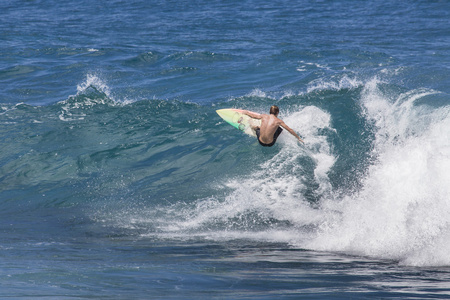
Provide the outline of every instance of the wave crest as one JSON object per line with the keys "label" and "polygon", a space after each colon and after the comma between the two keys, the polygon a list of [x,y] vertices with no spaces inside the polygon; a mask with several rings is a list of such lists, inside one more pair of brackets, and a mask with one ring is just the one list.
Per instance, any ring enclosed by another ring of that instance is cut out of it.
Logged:
{"label": "wave crest", "polygon": [[59,117],[61,121],[66,121],[83,120],[86,116],[86,109],[90,109],[95,106],[100,105],[116,106],[122,104],[113,98],[109,87],[102,79],[97,76],[92,74],[88,74],[85,81],[78,85],[77,86],[77,94],[73,96],[69,96],[69,98],[58,103],[62,109]]}

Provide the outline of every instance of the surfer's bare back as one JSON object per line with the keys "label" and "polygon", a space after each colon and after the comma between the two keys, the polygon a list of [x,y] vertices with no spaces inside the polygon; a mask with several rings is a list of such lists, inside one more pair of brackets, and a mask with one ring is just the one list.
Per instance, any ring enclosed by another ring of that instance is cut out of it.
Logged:
{"label": "surfer's bare back", "polygon": [[279,108],[273,104],[270,109],[270,114],[258,114],[250,111],[244,110],[243,113],[253,118],[261,120],[261,126],[252,128],[255,129],[258,140],[261,145],[266,147],[270,147],[274,145],[278,137],[284,129],[285,129],[294,136],[301,142],[304,143],[302,139],[295,133],[295,131],[285,124],[282,120],[277,117],[279,113]]}

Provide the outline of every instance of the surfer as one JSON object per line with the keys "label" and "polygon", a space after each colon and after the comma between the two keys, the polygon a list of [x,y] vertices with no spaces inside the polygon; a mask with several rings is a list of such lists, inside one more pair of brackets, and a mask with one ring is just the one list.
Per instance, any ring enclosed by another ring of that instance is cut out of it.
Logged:
{"label": "surfer", "polygon": [[260,114],[254,113],[250,111],[242,111],[247,115],[253,118],[261,120],[261,126],[252,127],[256,132],[257,137],[260,144],[265,147],[270,147],[274,145],[278,137],[284,129],[285,129],[294,136],[301,142],[304,143],[302,139],[288,126],[280,119],[277,117],[279,113],[279,108],[273,104],[270,109],[270,114]]}

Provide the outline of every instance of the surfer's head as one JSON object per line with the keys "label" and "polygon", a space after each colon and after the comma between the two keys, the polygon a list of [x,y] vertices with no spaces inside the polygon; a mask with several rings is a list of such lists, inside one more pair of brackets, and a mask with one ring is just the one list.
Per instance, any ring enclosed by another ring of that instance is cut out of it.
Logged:
{"label": "surfer's head", "polygon": [[279,109],[276,105],[272,105],[274,106],[271,106],[270,110],[270,114],[272,114],[276,116],[279,114]]}

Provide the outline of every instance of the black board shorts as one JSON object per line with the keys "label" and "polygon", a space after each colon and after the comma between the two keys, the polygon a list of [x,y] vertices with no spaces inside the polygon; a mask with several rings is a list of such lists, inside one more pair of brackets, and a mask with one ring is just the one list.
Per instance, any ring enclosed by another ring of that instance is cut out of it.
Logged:
{"label": "black board shorts", "polygon": [[260,144],[261,145],[265,147],[270,147],[274,145],[277,139],[283,130],[281,127],[278,127],[278,128],[274,134],[273,139],[273,141],[269,144],[262,143],[259,139],[260,137],[260,128],[258,128],[255,130],[258,141]]}

